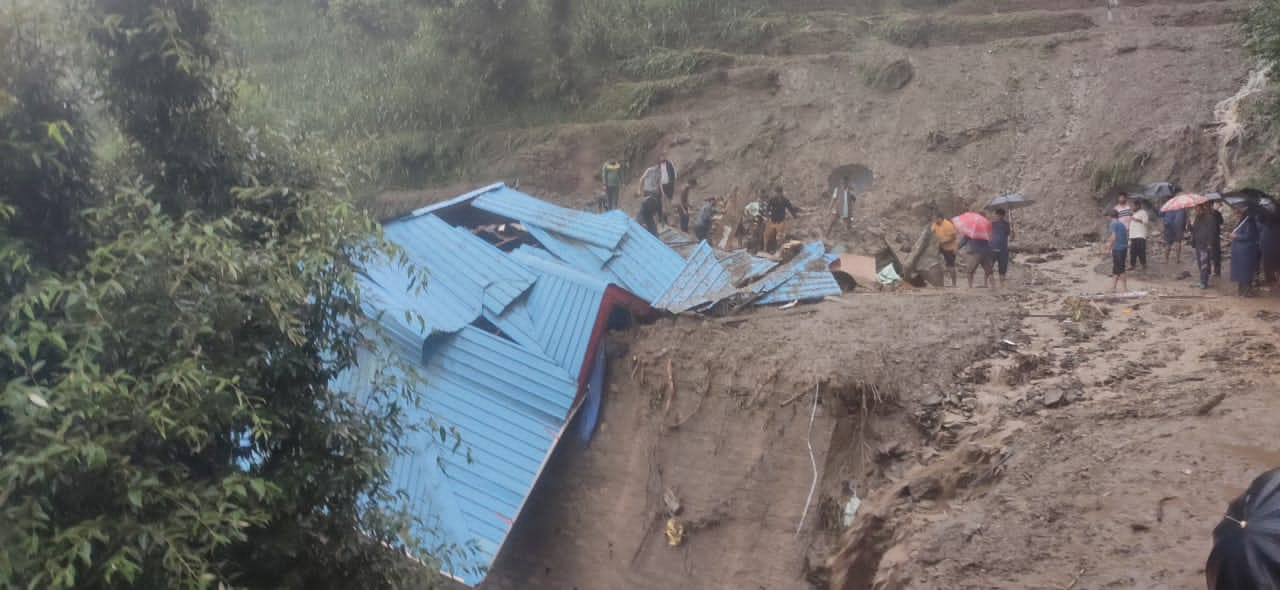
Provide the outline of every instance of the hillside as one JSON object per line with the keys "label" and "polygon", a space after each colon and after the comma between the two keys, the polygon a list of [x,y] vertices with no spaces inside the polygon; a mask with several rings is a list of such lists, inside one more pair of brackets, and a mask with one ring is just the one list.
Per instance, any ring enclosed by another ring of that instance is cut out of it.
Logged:
{"label": "hillside", "polygon": [[[440,189],[389,192],[381,197],[383,212],[392,212],[454,194],[463,187],[499,179],[518,180],[523,188],[566,203],[585,204],[593,193],[599,161],[613,154],[627,159],[633,175],[664,152],[708,193],[781,184],[801,207],[816,209],[831,169],[852,162],[870,167],[878,178],[871,193],[859,201],[857,229],[886,235],[893,244],[908,246],[931,201],[953,211],[1007,191],[1023,191],[1041,204],[1018,215],[1019,247],[1035,249],[1076,245],[1098,231],[1099,200],[1116,183],[1168,180],[1190,187],[1207,187],[1217,167],[1214,104],[1236,93],[1249,74],[1250,62],[1239,42],[1238,23],[1248,8],[1244,2],[1125,2],[1110,18],[1104,4],[1079,0],[1069,2],[965,0],[938,8],[877,14],[844,13],[830,5],[777,16],[755,52],[728,56],[703,72],[676,81],[636,83],[617,91],[644,98],[649,111],[643,118],[488,132],[472,143],[468,177]],[[800,223],[800,232],[816,236],[826,220],[812,214]],[[827,236],[831,241],[857,241],[856,236]],[[1242,181],[1248,170],[1240,169],[1231,181]],[[639,199],[623,199],[632,210]]]}

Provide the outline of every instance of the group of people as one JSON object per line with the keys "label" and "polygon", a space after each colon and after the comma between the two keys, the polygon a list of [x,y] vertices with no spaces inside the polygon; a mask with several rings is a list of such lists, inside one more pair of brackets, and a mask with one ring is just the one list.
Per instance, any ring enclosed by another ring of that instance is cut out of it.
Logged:
{"label": "group of people", "polygon": [[[1251,297],[1257,284],[1276,284],[1280,279],[1280,220],[1264,214],[1255,204],[1241,200],[1229,206],[1235,217],[1235,224],[1229,235],[1231,247],[1229,280],[1237,285],[1237,294]],[[1182,243],[1189,232],[1198,272],[1197,288],[1209,289],[1211,277],[1221,277],[1223,264],[1222,233],[1226,220],[1215,201],[1208,201],[1189,208],[1159,212],[1164,248],[1164,261],[1180,264]],[[1120,192],[1115,206],[1109,211],[1108,246],[1112,261],[1113,290],[1127,290],[1127,272],[1138,268],[1147,269],[1147,243],[1153,221],[1146,200]]]}
{"label": "group of people", "polygon": [[994,210],[995,218],[991,223],[990,239],[975,239],[961,234],[952,221],[939,212],[935,212],[930,228],[938,245],[944,268],[943,286],[947,285],[945,278],[950,278],[952,287],[958,286],[957,275],[957,253],[963,249],[969,254],[969,262],[967,266],[967,283],[970,288],[974,288],[977,269],[982,268],[984,272],[982,287],[990,287],[998,274],[998,285],[1005,288],[1010,259],[1009,244],[1014,235],[1014,230],[1009,220],[1007,210],[1001,208]]}
{"label": "group of people", "polygon": [[[665,209],[674,204],[676,221],[674,225],[684,232],[691,232],[697,240],[707,240],[717,212],[717,203],[715,197],[706,197],[696,215],[691,215],[690,193],[698,188],[697,180],[689,179],[675,200],[677,175],[674,163],[663,157],[655,164],[645,169],[641,176],[639,196],[643,199],[636,220],[654,235],[658,235],[658,223],[669,224]],[[762,191],[758,198],[745,205],[743,216],[735,233],[744,247],[753,253],[760,251],[776,252],[785,239],[788,213],[793,219],[798,215],[798,210],[785,195],[781,187],[775,186],[772,191]],[[617,209],[623,181],[622,165],[614,158],[603,165],[600,178],[605,193],[599,204],[603,210]],[[851,213],[853,199],[848,191],[842,194],[838,188],[833,198],[833,207],[837,204],[835,199],[839,196],[846,220]]]}

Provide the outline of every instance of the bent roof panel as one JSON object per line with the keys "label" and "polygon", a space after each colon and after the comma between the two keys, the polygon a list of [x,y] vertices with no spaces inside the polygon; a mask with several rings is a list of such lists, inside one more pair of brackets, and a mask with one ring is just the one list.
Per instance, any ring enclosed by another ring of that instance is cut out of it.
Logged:
{"label": "bent roof panel", "polygon": [[615,218],[604,215],[564,208],[541,200],[513,189],[503,186],[485,192],[472,202],[473,207],[516,220],[527,226],[533,225],[599,248],[610,249],[616,248],[628,229]]}
{"label": "bent roof panel", "polygon": [[426,322],[426,333],[433,331],[455,332],[479,317],[485,308],[499,314],[533,285],[535,275],[499,250],[466,230],[453,227],[432,214],[396,220],[384,226],[385,237],[402,248],[408,261],[426,273],[426,285],[419,289],[408,270],[397,261],[390,261],[366,271],[366,289],[371,293],[373,304],[400,317],[407,311],[420,314]]}
{"label": "bent roof panel", "polygon": [[701,304],[728,296],[734,292],[732,275],[723,262],[716,259],[716,253],[706,241],[702,241],[692,251],[684,267],[666,291],[652,304],[655,307],[677,313],[693,308]]}

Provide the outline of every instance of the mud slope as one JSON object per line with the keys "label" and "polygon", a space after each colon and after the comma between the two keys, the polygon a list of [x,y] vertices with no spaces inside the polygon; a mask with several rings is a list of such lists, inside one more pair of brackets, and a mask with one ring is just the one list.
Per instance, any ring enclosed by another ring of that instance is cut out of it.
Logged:
{"label": "mud slope", "polygon": [[[770,55],[743,56],[696,95],[677,99],[645,119],[548,129],[525,135],[538,138],[515,154],[483,170],[573,206],[585,204],[596,189],[593,175],[605,154],[633,155],[636,168],[665,152],[707,192],[726,193],[734,186],[759,188],[779,182],[809,214],[800,222],[799,233],[817,235],[823,222],[816,213],[829,170],[838,165],[860,162],[876,171],[878,186],[857,205],[862,227],[905,244],[931,201],[953,210],[978,203],[1000,192],[1019,190],[1040,199],[1041,205],[1020,215],[1020,243],[1041,246],[1070,246],[1098,229],[1097,206],[1090,182],[1095,171],[1135,166],[1142,180],[1175,180],[1193,188],[1209,180],[1213,169],[1212,105],[1238,89],[1249,69],[1236,26],[1246,4],[1235,2],[1126,2],[1110,19],[1100,2],[960,2],[940,12],[861,17],[834,11],[809,15],[807,24],[765,48]],[[885,79],[886,65],[910,63],[905,86],[901,70]],[[636,209],[638,201],[629,195],[623,204]],[[851,236],[827,236],[834,242]]]}
{"label": "mud slope", "polygon": [[[885,485],[901,452],[923,437],[911,420],[923,385],[949,381],[955,369],[990,351],[1003,325],[998,296],[956,295],[870,296],[793,310],[763,312],[731,321],[670,320],[629,333],[630,351],[611,364],[610,390],[599,431],[588,448],[567,440],[530,500],[531,513],[519,522],[485,589],[777,589],[806,587],[805,573],[814,575],[837,539],[832,509],[845,480],[856,480],[864,491]],[[679,500],[687,537],[680,547],[668,547],[663,529],[664,495],[669,492]],[[813,475],[807,443],[814,391],[821,390],[811,440],[822,478],[807,513],[803,532],[797,536]],[[677,393],[668,405],[670,382]]]}

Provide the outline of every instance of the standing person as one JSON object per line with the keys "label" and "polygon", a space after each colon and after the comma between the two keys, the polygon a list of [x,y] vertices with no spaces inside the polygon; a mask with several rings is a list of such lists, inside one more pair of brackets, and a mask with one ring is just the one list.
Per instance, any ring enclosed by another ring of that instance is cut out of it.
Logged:
{"label": "standing person", "polygon": [[693,230],[695,238],[699,241],[708,239],[716,211],[715,204],[715,199],[711,197],[707,197],[696,218],[693,225]]}
{"label": "standing person", "polygon": [[1116,204],[1113,209],[1117,212],[1119,220],[1125,225],[1127,230],[1129,228],[1133,217],[1133,212],[1130,203],[1128,192],[1121,191],[1118,195]]}
{"label": "standing person", "polygon": [[690,191],[698,186],[695,179],[690,179],[685,187],[682,189],[680,198],[676,208],[678,225],[682,232],[688,232],[689,228],[690,212],[691,208],[689,198]]}
{"label": "standing person", "polygon": [[1222,269],[1222,256],[1221,229],[1225,224],[1224,218],[1218,207],[1213,204],[1209,204],[1209,210],[1216,221],[1217,232],[1214,236],[1212,243],[1211,254],[1211,260],[1213,264],[1213,276],[1217,277],[1221,277]]}
{"label": "standing person", "polygon": [[1199,288],[1206,290],[1209,286],[1209,278],[1212,268],[1214,245],[1220,238],[1220,215],[1215,215],[1216,211],[1207,202],[1196,207],[1196,214],[1191,231],[1191,238],[1199,272]]}
{"label": "standing person", "polygon": [[967,245],[971,259],[968,270],[968,287],[973,288],[976,271],[980,266],[984,271],[983,287],[990,287],[992,283],[994,254],[989,240],[972,239],[967,236],[962,236],[957,247],[963,248]]}
{"label": "standing person", "polygon": [[612,210],[617,209],[619,196],[622,183],[622,167],[617,159],[610,159],[602,166],[601,177],[602,185],[604,189],[606,197],[605,202],[606,210]]}
{"label": "standing person", "polygon": [[765,229],[764,240],[765,250],[771,253],[775,252],[781,244],[786,235],[786,216],[789,212],[794,220],[797,216],[797,210],[785,196],[781,187],[777,186],[774,190],[774,195],[766,203],[767,224]]}
{"label": "standing person", "polygon": [[658,166],[660,173],[660,188],[662,195],[666,200],[671,201],[674,197],[674,192],[676,180],[676,171],[674,165],[665,158],[659,161]]}
{"label": "standing person", "polygon": [[1109,238],[1108,243],[1108,249],[1111,255],[1113,283],[1112,292],[1116,292],[1118,285],[1128,292],[1126,270],[1126,261],[1128,245],[1128,230],[1119,219],[1119,213],[1114,210],[1109,213],[1111,220],[1108,231]]}
{"label": "standing person", "polygon": [[1167,265],[1171,252],[1176,252],[1175,263],[1181,264],[1181,243],[1184,236],[1187,220],[1186,210],[1165,211],[1161,214],[1163,226],[1163,237],[1165,246],[1164,253],[1164,260]]}
{"label": "standing person", "polygon": [[959,233],[954,224],[940,213],[935,213],[930,228],[938,244],[938,249],[943,259],[946,276],[950,276],[953,287],[958,287],[956,264],[956,255],[958,248]]}
{"label": "standing person", "polygon": [[1255,214],[1245,204],[1235,208],[1241,219],[1231,234],[1230,280],[1238,285],[1237,289],[1238,295],[1243,297],[1252,295],[1252,285],[1259,262],[1259,233]]}
{"label": "standing person", "polygon": [[656,236],[658,233],[657,222],[660,220],[665,223],[665,216],[662,209],[660,186],[660,173],[657,166],[651,166],[644,171],[641,180],[641,188],[642,202],[638,218],[639,223]]}
{"label": "standing person", "polygon": [[1280,275],[1280,225],[1273,216],[1261,215],[1257,221],[1260,237],[1260,247],[1262,272],[1261,283],[1269,286],[1277,284],[1277,279]]}
{"label": "standing person", "polygon": [[1002,208],[995,209],[996,220],[992,224],[990,245],[996,265],[1000,287],[1004,289],[1010,259],[1009,242],[1014,236],[1014,231],[1008,219],[1006,210]]}
{"label": "standing person", "polygon": [[1133,200],[1134,210],[1129,227],[1129,270],[1135,270],[1140,261],[1144,272],[1147,268],[1147,239],[1149,232],[1149,225],[1150,219],[1144,200],[1140,199]]}
{"label": "standing person", "polygon": [[765,223],[764,219],[765,203],[765,195],[762,191],[758,198],[750,202],[744,207],[743,218],[740,224],[740,228],[745,229],[746,241],[745,247],[749,253],[754,254],[764,248],[764,233]]}
{"label": "standing person", "polygon": [[853,209],[856,203],[856,195],[851,185],[851,177],[846,176],[842,179],[842,183],[833,189],[831,203],[831,212],[838,219],[844,222],[847,228],[852,225],[852,215]]}

